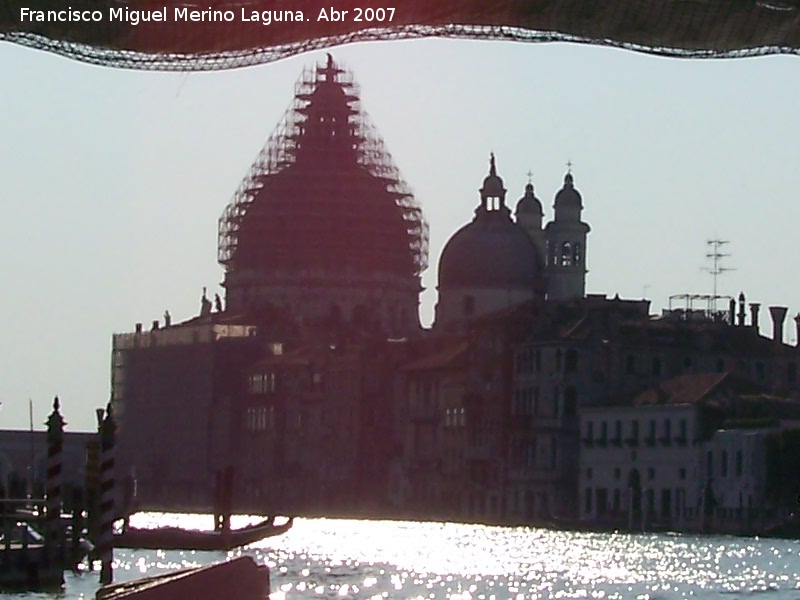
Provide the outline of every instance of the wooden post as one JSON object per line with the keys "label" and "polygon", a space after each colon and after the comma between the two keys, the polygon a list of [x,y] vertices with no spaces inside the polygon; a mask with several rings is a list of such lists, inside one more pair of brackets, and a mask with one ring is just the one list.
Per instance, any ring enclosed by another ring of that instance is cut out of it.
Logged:
{"label": "wooden post", "polygon": [[233,506],[233,493],[234,467],[229,465],[225,468],[223,476],[222,495],[222,518],[221,529],[224,536],[230,533],[230,522]]}
{"label": "wooden post", "polygon": [[46,423],[47,427],[47,439],[48,447],[46,467],[46,481],[45,486],[46,500],[45,529],[46,555],[51,564],[63,564],[63,546],[61,522],[61,487],[63,464],[63,433],[65,422],[60,412],[60,404],[57,395],[53,403],[53,410]]}
{"label": "wooden post", "polygon": [[213,509],[214,515],[214,527],[215,531],[221,531],[223,522],[222,520],[223,506],[222,496],[223,490],[223,473],[221,470],[217,470],[215,474],[214,503]]}
{"label": "wooden post", "polygon": [[84,506],[83,495],[80,488],[74,488],[72,491],[72,534],[70,540],[70,567],[75,568],[80,559],[81,554],[80,550],[81,544],[81,537],[83,529],[83,508]]}
{"label": "wooden post", "polygon": [[114,520],[115,454],[116,426],[113,415],[113,408],[109,401],[106,410],[106,414],[100,429],[101,455],[100,495],[99,510],[100,514],[97,544],[101,566],[100,583],[105,584],[111,583],[113,579],[112,563],[113,559],[113,524]]}

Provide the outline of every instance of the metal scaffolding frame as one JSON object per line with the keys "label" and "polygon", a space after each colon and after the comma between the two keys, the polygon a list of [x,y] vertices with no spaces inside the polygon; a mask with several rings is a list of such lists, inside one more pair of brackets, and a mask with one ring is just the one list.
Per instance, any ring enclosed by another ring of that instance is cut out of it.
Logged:
{"label": "metal scaffolding frame", "polygon": [[[265,144],[219,219],[218,226],[218,261],[229,271],[237,270],[247,258],[237,255],[243,245],[261,252],[258,269],[268,269],[280,264],[308,266],[315,263],[313,258],[281,257],[290,245],[296,254],[313,251],[305,244],[293,244],[299,236],[329,249],[346,247],[343,256],[353,256],[359,269],[417,278],[428,265],[428,228],[420,206],[396,166],[381,137],[360,105],[360,90],[351,73],[335,64],[329,55],[328,65],[305,68],[295,85],[294,96],[282,119]],[[333,129],[316,138],[311,113],[322,123],[340,118],[337,153],[324,144],[332,142]],[[331,106],[314,106],[315,93],[333,77],[334,99]],[[308,189],[311,184],[317,192],[322,185],[330,195],[326,204]],[[280,197],[269,187],[277,181],[293,198]],[[329,221],[340,217],[347,222],[348,235]],[[320,176],[329,160],[337,161],[327,176]],[[291,222],[291,231],[285,229],[287,222]]]}

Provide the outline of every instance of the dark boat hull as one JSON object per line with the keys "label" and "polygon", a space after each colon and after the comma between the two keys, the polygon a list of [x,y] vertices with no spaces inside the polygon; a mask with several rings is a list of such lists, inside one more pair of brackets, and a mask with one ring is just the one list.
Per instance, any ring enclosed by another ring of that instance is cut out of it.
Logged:
{"label": "dark boat hull", "polygon": [[114,536],[114,547],[141,549],[227,551],[239,547],[251,544],[266,538],[284,534],[293,526],[293,518],[288,519],[286,523],[275,525],[271,518],[257,524],[243,528],[226,532],[216,531],[200,531],[177,528],[167,528],[145,529],[130,528]]}

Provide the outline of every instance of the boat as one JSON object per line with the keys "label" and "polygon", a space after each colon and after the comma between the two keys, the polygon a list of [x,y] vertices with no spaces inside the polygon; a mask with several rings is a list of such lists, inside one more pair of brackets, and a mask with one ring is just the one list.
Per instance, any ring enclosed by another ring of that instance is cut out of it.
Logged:
{"label": "boat", "polygon": [[165,527],[146,529],[129,527],[114,535],[114,546],[118,548],[161,550],[185,550],[228,551],[235,548],[251,544],[266,538],[284,534],[292,527],[294,517],[289,517],[286,522],[278,525],[274,524],[274,517],[270,517],[260,522],[240,529],[207,531],[191,530],[175,527]]}

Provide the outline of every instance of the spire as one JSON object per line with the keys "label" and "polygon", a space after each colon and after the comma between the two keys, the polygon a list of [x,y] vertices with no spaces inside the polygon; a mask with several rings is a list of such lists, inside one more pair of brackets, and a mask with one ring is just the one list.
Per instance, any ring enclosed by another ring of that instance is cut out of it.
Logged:
{"label": "spire", "polygon": [[326,64],[323,68],[318,68],[318,72],[322,77],[321,81],[330,82],[335,82],[338,74],[343,71],[337,67],[331,54],[327,53],[327,59]]}
{"label": "spire", "polygon": [[571,169],[574,164],[569,159],[566,164],[568,168],[567,172],[564,178],[564,183],[565,187],[573,187],[574,180]]}
{"label": "spire", "polygon": [[496,213],[508,216],[510,213],[505,205],[505,200],[506,190],[502,178],[498,176],[497,172],[495,156],[493,152],[490,155],[490,163],[489,174],[484,178],[482,186],[479,191],[481,196],[481,204],[475,213]]}

